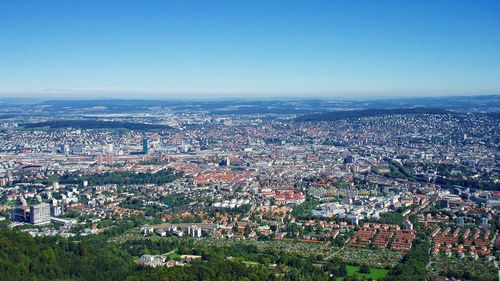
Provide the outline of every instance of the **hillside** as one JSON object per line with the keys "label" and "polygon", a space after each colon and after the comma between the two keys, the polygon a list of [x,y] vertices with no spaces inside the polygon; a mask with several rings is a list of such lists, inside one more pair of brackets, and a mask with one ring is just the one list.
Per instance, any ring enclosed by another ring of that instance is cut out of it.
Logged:
{"label": "hillside", "polygon": [[356,110],[338,111],[328,112],[306,115],[297,118],[294,120],[299,122],[314,121],[334,121],[348,119],[353,119],[365,117],[369,117],[389,115],[401,115],[428,114],[437,115],[450,114],[451,112],[443,109],[429,108],[399,108],[397,109],[372,109]]}

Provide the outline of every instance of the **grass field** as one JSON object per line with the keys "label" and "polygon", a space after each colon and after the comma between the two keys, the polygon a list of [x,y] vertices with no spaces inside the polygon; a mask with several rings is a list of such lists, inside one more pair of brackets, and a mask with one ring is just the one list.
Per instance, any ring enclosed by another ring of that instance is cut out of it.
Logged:
{"label": "grass field", "polygon": [[181,258],[181,254],[180,256],[179,254],[175,252],[172,252],[167,255],[169,259],[178,260],[182,259]]}
{"label": "grass field", "polygon": [[[376,268],[370,268],[370,273],[367,274],[359,273],[359,267],[357,266],[347,265],[347,272],[349,277],[356,276],[361,278],[378,280],[384,278],[389,272],[389,270]],[[336,279],[338,280],[336,281],[340,281],[344,279],[340,277]]]}
{"label": "grass field", "polygon": [[259,266],[260,264],[258,262],[248,261],[242,261],[245,265],[250,266]]}

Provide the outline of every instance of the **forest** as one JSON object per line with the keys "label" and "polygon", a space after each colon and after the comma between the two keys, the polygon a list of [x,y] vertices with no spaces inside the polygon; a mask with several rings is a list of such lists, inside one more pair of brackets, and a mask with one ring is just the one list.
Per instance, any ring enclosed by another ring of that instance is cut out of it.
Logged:
{"label": "forest", "polygon": [[451,114],[451,112],[443,109],[429,108],[399,108],[397,109],[374,109],[352,110],[335,111],[306,115],[297,118],[294,120],[299,122],[312,121],[334,121],[367,117],[371,117],[391,115],[397,115],[420,114],[430,114],[434,115]]}
{"label": "forest", "polygon": [[61,184],[81,184],[81,182],[86,180],[91,185],[97,185],[116,184],[120,185],[141,184],[155,184],[159,185],[171,182],[180,176],[170,169],[164,169],[166,170],[161,170],[155,173],[145,173],[123,172],[113,172],[98,174],[87,175],[69,174],[62,176],[58,179]]}
{"label": "forest", "polygon": [[[236,244],[229,247],[203,246],[188,240],[137,239],[118,244],[108,240],[111,234],[67,239],[50,237],[41,238],[10,230],[0,230],[0,275],[5,281],[30,280],[127,280],[131,281],[148,280],[282,280],[338,280],[339,276],[345,280],[358,280],[348,274],[347,265],[336,259],[325,261],[321,255],[305,255],[297,253],[283,253],[272,249],[262,250],[250,245]],[[415,246],[395,269],[385,278],[389,280],[424,280],[427,273],[425,266],[428,261],[428,241],[424,239],[417,241]],[[143,254],[162,254],[173,250],[180,254],[190,254],[199,255],[203,258],[187,266],[168,268],[164,267],[152,268],[136,265],[133,259]],[[366,272],[370,269],[362,266],[359,272]]]}
{"label": "forest", "polygon": [[[194,262],[191,266],[167,268],[147,268],[135,265],[133,258],[128,252],[107,241],[105,236],[91,236],[78,240],[71,240],[59,238],[33,238],[27,234],[9,230],[0,230],[0,275],[4,281],[32,280],[166,280],[300,280],[328,280],[328,273],[313,265],[311,260],[295,255],[284,255],[281,261],[290,266],[290,270],[282,274],[278,274],[268,266],[254,265],[250,266],[240,261],[229,260],[224,256],[225,252],[216,248],[192,249],[192,245],[181,243],[177,245],[164,245],[162,251],[177,246],[182,253],[200,253],[204,256],[202,261]],[[253,249],[242,248],[238,250],[234,249],[228,252],[249,255]],[[155,246],[150,244],[147,248]]]}

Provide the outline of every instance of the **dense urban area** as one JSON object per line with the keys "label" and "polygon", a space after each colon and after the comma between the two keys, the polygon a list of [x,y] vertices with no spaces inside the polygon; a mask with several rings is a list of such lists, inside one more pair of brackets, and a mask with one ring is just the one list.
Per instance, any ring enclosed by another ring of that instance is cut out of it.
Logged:
{"label": "dense urban area", "polygon": [[[141,108],[113,107],[110,101],[104,105],[42,103],[20,113],[4,107],[0,119],[0,271],[2,280],[399,280],[497,280],[500,245],[498,211],[500,207],[499,159],[500,125],[498,112],[460,111],[422,107],[387,109],[346,108],[320,113],[313,110],[316,103],[250,107],[228,102],[215,111],[198,106],[148,104]],[[294,108],[308,108],[305,113]]]}

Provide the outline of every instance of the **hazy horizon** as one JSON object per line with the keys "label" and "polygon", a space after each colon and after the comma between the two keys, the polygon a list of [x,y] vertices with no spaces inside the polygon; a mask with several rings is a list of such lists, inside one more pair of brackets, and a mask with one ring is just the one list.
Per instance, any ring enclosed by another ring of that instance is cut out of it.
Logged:
{"label": "hazy horizon", "polygon": [[38,95],[28,96],[4,96],[0,95],[0,103],[5,102],[22,102],[27,103],[51,101],[59,100],[63,101],[106,100],[113,100],[164,101],[194,101],[198,102],[223,101],[279,101],[322,100],[326,101],[330,100],[347,101],[366,101],[389,100],[421,99],[434,98],[445,98],[462,97],[466,98],[483,97],[490,97],[492,96],[500,98],[500,94],[495,93],[463,94],[435,95],[431,94],[427,95],[358,95],[354,96],[342,95],[335,96],[331,95],[295,95],[291,96],[279,95],[264,95],[262,96],[249,94],[245,96],[228,95],[226,96],[214,93],[204,96],[187,96],[179,94],[175,95],[154,95],[150,96],[136,93],[129,95],[97,95],[83,93],[76,95],[46,95],[42,96]]}

